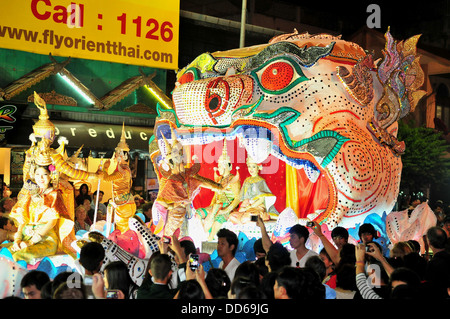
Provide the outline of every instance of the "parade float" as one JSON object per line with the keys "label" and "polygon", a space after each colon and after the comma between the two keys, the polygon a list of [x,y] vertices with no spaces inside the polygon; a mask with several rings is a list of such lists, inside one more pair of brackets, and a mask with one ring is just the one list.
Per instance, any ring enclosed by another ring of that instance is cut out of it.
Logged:
{"label": "parade float", "polygon": [[[106,225],[77,238],[78,247],[88,240],[101,242],[107,252],[107,260],[123,260],[133,270],[135,283],[141,282],[144,269],[159,240],[178,232],[194,241],[197,247],[215,241],[215,232],[222,227],[236,231],[240,240],[239,250],[251,257],[252,243],[260,234],[252,216],[260,216],[274,241],[288,242],[287,232],[292,225],[312,221],[318,222],[329,240],[332,228],[339,226],[347,228],[351,238],[357,241],[359,225],[371,222],[387,243],[386,218],[392,211],[398,196],[402,167],[401,156],[405,149],[404,143],[397,140],[398,121],[414,109],[425,92],[420,90],[424,77],[416,51],[418,35],[404,41],[395,41],[388,30],[385,35],[386,42],[382,59],[375,60],[374,55],[356,44],[328,34],[291,33],[275,37],[266,44],[202,54],[177,73],[177,83],[172,95],[173,109],[159,108],[152,139],[149,144],[149,154],[159,179],[159,192],[153,207],[153,224],[144,224],[133,216],[133,203],[129,200],[130,182],[126,180],[128,147],[122,139],[116,149],[118,179],[104,173],[97,176],[116,183],[115,201],[111,211],[120,223],[116,226],[109,220]],[[3,280],[8,290],[13,277],[16,282],[25,269],[35,267],[1,256]],[[310,235],[309,247],[319,250],[320,242]],[[390,234],[401,231],[389,227]]]}
{"label": "parade float", "polygon": [[[155,138],[150,145],[151,158],[158,172],[167,171],[173,144],[182,150],[185,168],[197,167],[190,177],[218,181],[217,173],[221,157],[228,156],[232,174],[239,176],[242,187],[240,193],[226,196],[220,209],[206,211],[224,190],[213,192],[206,187],[192,185],[186,180],[178,180],[188,186],[183,198],[168,197],[169,192],[160,193],[153,211],[154,221],[172,222],[170,217],[173,210],[182,209],[198,236],[202,233],[200,225],[207,223],[208,211],[225,228],[258,234],[258,230],[245,213],[247,178],[264,180],[264,187],[254,191],[249,198],[251,206],[259,206],[259,213],[269,226],[274,240],[286,236],[286,230],[294,224],[312,220],[322,225],[327,236],[335,226],[343,226],[357,239],[357,227],[366,221],[374,224],[380,233],[386,234],[385,218],[392,210],[397,199],[402,169],[401,156],[405,149],[404,143],[396,139],[398,120],[413,111],[425,91],[420,90],[424,77],[416,51],[417,36],[399,42],[393,39],[389,31],[385,35],[386,42],[382,58],[376,61],[373,55],[354,43],[326,34],[313,35],[295,32],[272,38],[268,44],[203,54],[177,73],[177,82],[173,94],[173,110],[159,109],[154,131]],[[167,181],[171,181],[170,174],[159,173],[162,189]],[[257,165],[259,172],[252,174],[248,161]],[[237,207],[234,203],[233,195],[239,197]],[[179,213],[177,225],[182,225]]]}

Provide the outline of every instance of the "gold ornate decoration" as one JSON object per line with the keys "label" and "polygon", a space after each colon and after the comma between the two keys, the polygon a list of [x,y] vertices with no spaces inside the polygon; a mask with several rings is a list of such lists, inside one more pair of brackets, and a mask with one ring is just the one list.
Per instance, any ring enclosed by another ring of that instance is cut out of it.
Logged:
{"label": "gold ornate decoration", "polygon": [[[48,104],[52,104],[68,106],[77,106],[77,102],[74,98],[57,93],[53,90],[51,92],[43,93],[39,93],[39,96]],[[34,94],[28,97],[28,102],[34,102]]]}
{"label": "gold ornate decoration", "polygon": [[39,119],[33,126],[33,131],[36,137],[46,138],[52,141],[55,135],[55,127],[53,123],[49,121],[49,117],[48,112],[46,106],[46,102],[34,91],[34,103],[40,111]]}

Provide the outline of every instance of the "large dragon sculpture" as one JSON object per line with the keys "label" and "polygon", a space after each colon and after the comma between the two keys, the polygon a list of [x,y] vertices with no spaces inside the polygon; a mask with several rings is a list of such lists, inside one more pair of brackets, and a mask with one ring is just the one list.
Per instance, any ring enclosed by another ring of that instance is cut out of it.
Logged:
{"label": "large dragon sculpture", "polygon": [[[425,92],[419,89],[425,79],[415,51],[419,35],[398,43],[387,30],[385,36],[386,42],[382,59],[375,61],[373,55],[356,44],[328,34],[311,35],[307,33],[296,32],[275,37],[267,44],[203,54],[177,73],[177,82],[173,94],[173,110],[158,108],[153,140],[149,147],[153,163],[157,169],[165,158],[164,138],[180,140],[189,156],[196,154],[204,165],[198,174],[209,177],[213,174],[212,166],[221,153],[224,138],[235,143],[232,161],[245,167],[245,157],[250,156],[264,165],[261,174],[277,198],[276,206],[279,212],[289,206],[299,218],[308,218],[332,228],[336,226],[354,227],[369,214],[383,214],[391,211],[397,199],[402,168],[401,156],[406,145],[397,139],[398,120],[413,111]],[[197,196],[193,206],[206,204]],[[245,170],[241,168],[241,179],[245,179]]]}

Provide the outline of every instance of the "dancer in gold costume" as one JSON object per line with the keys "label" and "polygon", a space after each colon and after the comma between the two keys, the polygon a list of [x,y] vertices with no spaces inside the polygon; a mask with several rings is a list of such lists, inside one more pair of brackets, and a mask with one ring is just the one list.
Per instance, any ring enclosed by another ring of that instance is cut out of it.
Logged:
{"label": "dancer in gold costume", "polygon": [[[24,185],[18,195],[18,200],[11,212],[11,216],[19,228],[16,238],[11,250],[15,259],[30,261],[40,257],[49,256],[56,253],[67,253],[76,259],[76,252],[70,244],[76,240],[74,229],[74,197],[73,188],[67,179],[86,180],[100,176],[100,172],[92,173],[74,168],[63,157],[64,143],[56,150],[51,147],[55,137],[55,127],[49,119],[45,101],[34,91],[34,101],[40,112],[39,119],[33,126],[32,145],[26,152],[25,162],[23,167]],[[36,175],[40,178],[45,174],[49,179],[47,185],[38,182]]]}
{"label": "dancer in gold costume", "polygon": [[110,165],[110,160],[106,160],[103,167],[103,180],[112,183],[113,198],[110,202],[107,208],[107,235],[109,235],[109,230],[112,223],[114,222],[115,228],[123,234],[129,229],[128,220],[135,214],[136,208],[133,195],[131,194],[132,180],[131,170],[129,166],[129,147],[125,140],[125,130],[123,125],[122,132],[120,141],[115,149],[115,160],[117,161],[117,165],[113,173],[108,174],[108,170]]}
{"label": "dancer in gold costume", "polygon": [[14,241],[10,249],[12,253],[14,260],[24,260],[28,263],[34,261],[38,258],[54,255],[58,253],[66,253],[76,259],[76,252],[70,245],[75,239],[73,231],[74,222],[65,205],[61,193],[51,186],[51,176],[53,168],[51,166],[52,161],[50,157],[43,155],[34,159],[36,166],[34,170],[32,178],[37,187],[32,191],[24,193],[13,208],[10,215],[17,223],[18,229],[14,237]]}
{"label": "dancer in gold costume", "polygon": [[[225,138],[222,153],[218,160],[218,167],[214,169],[214,180],[223,186],[227,185],[224,190],[215,192],[212,200],[210,206],[196,210],[200,215],[204,215],[203,225],[205,230],[208,234],[208,240],[213,240],[213,239],[217,232],[228,219],[230,214],[239,204],[240,199],[239,195],[241,186],[239,179],[239,172],[236,176],[231,174],[232,165],[231,160],[227,153],[227,144]],[[230,183],[233,179],[234,183]]]}
{"label": "dancer in gold costume", "polygon": [[30,176],[33,175],[35,167],[35,159],[41,156],[46,156],[51,158],[51,164],[56,169],[52,171],[52,177],[53,187],[61,190],[65,205],[70,215],[74,218],[74,191],[73,186],[68,182],[80,180],[86,181],[99,178],[103,174],[100,172],[94,173],[90,173],[84,170],[77,169],[70,163],[71,159],[65,160],[63,156],[65,144],[63,142],[57,150],[50,147],[54,141],[55,135],[55,126],[49,119],[45,101],[34,91],[34,102],[40,111],[39,120],[33,125],[32,146],[26,152],[25,162],[23,168],[23,177],[24,185],[19,194],[18,199],[27,192],[35,190],[36,186],[31,180]]}

